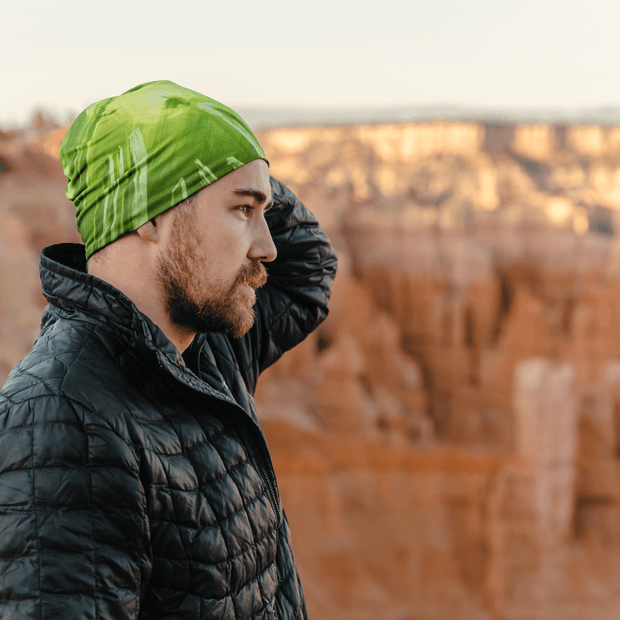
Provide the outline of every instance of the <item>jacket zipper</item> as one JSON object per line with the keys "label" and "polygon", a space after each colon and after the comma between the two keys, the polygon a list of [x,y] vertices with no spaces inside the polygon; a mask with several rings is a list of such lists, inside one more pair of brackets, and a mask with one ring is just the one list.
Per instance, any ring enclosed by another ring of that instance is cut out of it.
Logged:
{"label": "jacket zipper", "polygon": [[[273,485],[263,458],[254,439],[249,423],[244,417],[241,417],[242,427],[242,433],[247,438],[253,453],[256,455],[256,459],[267,484],[270,496],[278,517],[278,529],[282,523],[281,508]],[[179,376],[178,371],[164,358],[158,356],[159,365],[170,372],[178,380],[201,393],[213,396],[217,393],[212,389],[213,394],[203,391],[195,381],[187,381],[183,376]],[[224,399],[224,401],[234,405],[240,409],[239,405],[230,398]],[[200,354],[198,354],[197,370],[200,372]],[[243,415],[248,415],[244,410]],[[201,381],[198,374],[198,379]]]}
{"label": "jacket zipper", "polygon": [[[277,514],[278,520],[278,526],[276,530],[275,547],[275,554],[274,561],[276,568],[276,586],[274,594],[274,605],[275,603],[275,598],[279,590],[281,584],[277,572],[277,556],[279,540],[279,534],[283,519],[280,504],[277,498],[277,494],[269,476],[268,470],[252,436],[252,432],[248,425],[247,421],[244,419],[242,423],[243,430],[242,434],[246,436],[251,449],[256,456],[257,462],[266,481],[271,499]],[[274,606],[274,617],[277,617]]]}
{"label": "jacket zipper", "polygon": [[[276,492],[267,468],[256,443],[252,435],[252,431],[246,419],[242,417],[243,423],[243,429],[252,450],[256,456],[257,462],[266,481],[271,498],[278,517],[278,531],[281,524],[282,518],[280,505],[278,501]],[[200,379],[200,356],[202,345],[197,354],[197,375]],[[276,551],[277,549],[277,537],[276,539]]]}
{"label": "jacket zipper", "polygon": [[[241,435],[245,436],[249,445],[251,452],[255,455],[257,463],[266,482],[268,489],[271,501],[275,509],[278,520],[278,527],[276,528],[275,551],[274,563],[276,567],[276,586],[274,594],[274,603],[281,584],[277,575],[277,556],[279,541],[279,534],[283,519],[281,508],[275,488],[269,475],[267,467],[255,441],[248,421],[244,417],[240,418],[241,424],[239,428]],[[183,383],[202,393],[205,393],[198,386],[187,382],[177,374],[173,368],[166,368],[169,364],[163,362],[162,358],[158,355],[159,366],[170,371],[174,376]],[[197,368],[199,374],[200,372],[200,350],[198,353]],[[277,619],[274,606],[274,617]],[[233,404],[237,405],[233,400]],[[200,378],[200,373],[197,377]]]}
{"label": "jacket zipper", "polygon": [[246,436],[253,452],[257,458],[257,462],[266,481],[271,498],[278,517],[279,526],[281,524],[280,505],[278,501],[276,492],[269,475],[268,470],[258,448],[257,444],[252,436],[252,432],[245,420],[243,420],[244,433]]}

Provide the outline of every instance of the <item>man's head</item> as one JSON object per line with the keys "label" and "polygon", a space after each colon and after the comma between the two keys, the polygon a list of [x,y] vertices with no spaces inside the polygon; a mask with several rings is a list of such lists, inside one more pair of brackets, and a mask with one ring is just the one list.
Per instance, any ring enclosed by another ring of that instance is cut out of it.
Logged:
{"label": "man's head", "polygon": [[79,229],[86,247],[86,257],[95,267],[94,274],[118,287],[161,327],[170,323],[172,331],[187,335],[200,331],[225,331],[240,337],[253,323],[254,290],[265,283],[266,272],[260,261],[274,260],[276,251],[264,217],[271,200],[268,165],[258,141],[241,118],[232,110],[202,95],[168,82],[154,82],[137,87],[118,97],[94,104],[80,115],[68,133],[61,150],[61,160],[68,180],[67,196],[74,201]]}
{"label": "man's head", "polygon": [[85,245],[86,258],[128,232],[137,230],[140,226],[232,171],[252,161],[265,158],[265,154],[251,130],[238,114],[226,106],[201,94],[168,81],[158,81],[140,85],[120,95],[93,104],[80,114],[69,130],[60,150],[61,163],[68,180],[66,194],[76,207],[77,225]]}

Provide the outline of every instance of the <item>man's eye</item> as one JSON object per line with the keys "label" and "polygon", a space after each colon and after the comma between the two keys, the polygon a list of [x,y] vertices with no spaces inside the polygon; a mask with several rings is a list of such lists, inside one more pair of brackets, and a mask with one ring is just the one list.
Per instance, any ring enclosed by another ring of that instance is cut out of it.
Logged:
{"label": "man's eye", "polygon": [[249,205],[241,205],[236,208],[241,211],[244,215],[249,216],[253,210],[253,207]]}

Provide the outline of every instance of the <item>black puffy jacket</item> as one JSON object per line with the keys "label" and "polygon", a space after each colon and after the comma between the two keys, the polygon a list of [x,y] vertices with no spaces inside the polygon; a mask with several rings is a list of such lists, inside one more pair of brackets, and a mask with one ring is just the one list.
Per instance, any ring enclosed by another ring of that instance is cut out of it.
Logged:
{"label": "black puffy jacket", "polygon": [[252,396],[259,373],[299,342],[324,319],[336,265],[334,251],[314,218],[287,188],[272,179],[273,207],[267,216],[279,257],[268,266],[268,284],[257,292],[256,324],[243,338],[235,339],[219,334],[199,334],[182,356],[162,332],[118,290],[85,272],[84,246],[65,243],[47,248],[41,254],[41,285],[48,301],[40,335],[31,351],[12,371],[0,392],[0,619],[79,620],[164,619],[225,620],[306,618],[305,606],[290,539],[266,442],[257,420]]}

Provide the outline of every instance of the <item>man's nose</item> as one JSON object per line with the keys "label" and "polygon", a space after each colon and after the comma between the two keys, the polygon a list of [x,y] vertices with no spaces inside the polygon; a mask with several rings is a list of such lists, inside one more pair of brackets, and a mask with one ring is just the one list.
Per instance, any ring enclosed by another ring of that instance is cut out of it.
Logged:
{"label": "man's nose", "polygon": [[273,240],[265,218],[261,217],[256,223],[256,228],[253,243],[250,249],[249,257],[262,262],[272,262],[277,256],[277,250]]}

